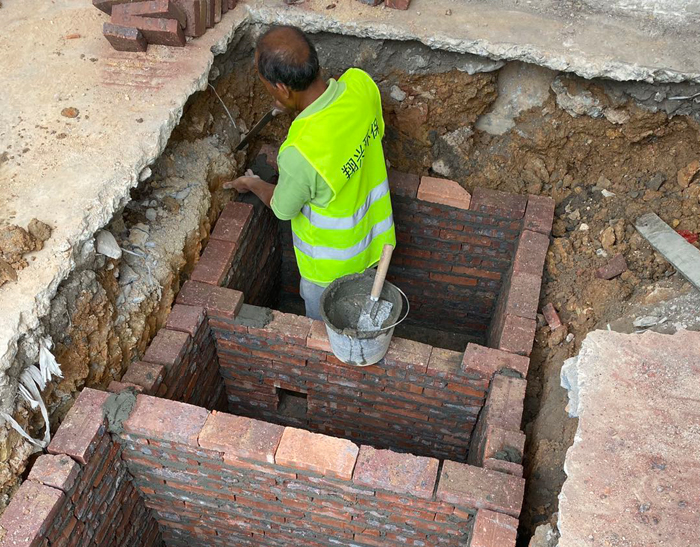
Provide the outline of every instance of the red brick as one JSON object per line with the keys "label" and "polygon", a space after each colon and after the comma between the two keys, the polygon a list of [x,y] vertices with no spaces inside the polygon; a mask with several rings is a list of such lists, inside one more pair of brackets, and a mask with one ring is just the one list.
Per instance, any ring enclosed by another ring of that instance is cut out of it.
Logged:
{"label": "red brick", "polygon": [[80,471],[80,465],[70,457],[64,454],[54,455],[45,454],[39,457],[32,466],[28,479],[67,492],[72,488]]}
{"label": "red brick", "polygon": [[233,242],[216,239],[211,239],[208,244],[194,270],[191,276],[191,280],[205,283],[216,286],[221,286],[230,270],[235,253],[237,249],[237,244]]}
{"label": "red brick", "polygon": [[498,345],[498,349],[522,355],[529,356],[533,346],[536,327],[536,323],[534,319],[523,318],[506,313],[505,317],[503,327]]}
{"label": "red brick", "polygon": [[456,182],[452,180],[423,176],[420,183],[416,197],[420,200],[446,205],[457,208],[464,209],[469,209],[471,198],[470,194]]}
{"label": "red brick", "polygon": [[519,477],[523,477],[523,466],[513,462],[491,458],[486,458],[483,463],[483,468]]}
{"label": "red brick", "polygon": [[352,481],[359,485],[401,494],[409,494],[420,498],[431,499],[436,481],[439,463],[438,459],[417,456],[410,454],[401,454],[388,450],[378,450],[368,446],[361,446]]}
{"label": "red brick", "polygon": [[243,417],[213,411],[207,420],[199,436],[199,444],[202,448],[220,451],[224,453],[225,462],[227,456],[271,463],[275,463],[275,453],[282,437],[284,427],[279,425]]}
{"label": "red brick", "polygon": [[121,25],[125,27],[132,27],[141,31],[146,40],[150,44],[154,44],[170,46],[184,47],[185,43],[185,38],[183,30],[178,20],[174,19],[158,18],[139,16],[132,16],[124,12],[123,8],[132,4],[113,5],[111,22],[116,25]]}
{"label": "red brick", "polygon": [[265,327],[265,331],[284,338],[287,341],[293,342],[299,345],[305,345],[311,330],[313,320],[309,318],[293,314],[289,314],[273,310],[272,313],[272,320]]}
{"label": "red brick", "polygon": [[562,326],[562,323],[558,314],[552,303],[547,303],[542,309],[543,314],[551,330],[554,330]]}
{"label": "red brick", "polygon": [[123,422],[124,431],[129,434],[135,434],[145,437],[179,443],[198,448],[198,436],[207,419],[209,412],[205,409],[184,403],[172,401],[144,395],[138,395],[133,409],[128,419]]}
{"label": "red brick", "polygon": [[111,15],[112,10],[112,6],[128,2],[129,0],[92,0],[93,6],[110,15]]}
{"label": "red brick", "polygon": [[203,35],[206,31],[206,0],[172,0],[185,14],[186,18],[186,26],[184,32],[186,36],[197,37]]}
{"label": "red brick", "polygon": [[517,535],[517,529],[519,523],[517,519],[501,513],[481,509],[477,513],[474,523],[470,547],[511,547],[515,546]]}
{"label": "red brick", "polygon": [[500,452],[510,449],[517,451],[522,456],[524,454],[525,436],[519,429],[519,427],[512,429],[505,429],[496,425],[489,423],[486,427],[484,434],[484,442],[483,459],[494,458]]}
{"label": "red brick", "polygon": [[402,10],[406,10],[409,8],[411,0],[385,0],[385,5],[389,8],[397,9]]}
{"label": "red brick", "polygon": [[431,346],[410,340],[394,337],[391,342],[387,353],[384,359],[384,363],[407,370],[419,372],[426,372],[428,363],[433,349]]}
{"label": "red brick", "polygon": [[205,316],[204,308],[200,306],[199,307],[176,304],[172,309],[166,321],[166,328],[177,331],[185,332],[194,337],[203,321]]}
{"label": "red brick", "polygon": [[533,275],[542,276],[546,256],[550,241],[547,235],[527,230],[521,232],[513,264],[513,273],[524,273]]}
{"label": "red brick", "polygon": [[458,277],[458,276],[442,274],[431,272],[430,275],[430,279],[436,281],[451,284],[463,286],[476,286],[478,282],[476,279],[467,277]]}
{"label": "red brick", "polygon": [[527,376],[529,365],[529,359],[524,356],[516,355],[500,350],[486,347],[472,343],[469,343],[464,354],[462,364],[462,370],[467,373],[476,373],[485,378],[490,379],[497,372],[501,370],[508,369],[519,372],[523,377]]}
{"label": "red brick", "polygon": [[58,511],[62,505],[64,494],[58,489],[43,485],[32,480],[26,480],[13,496],[9,505],[0,517],[0,544],[4,547],[24,546],[31,547],[40,545],[50,527]]}
{"label": "red brick", "polygon": [[240,202],[230,202],[223,209],[218,219],[210,238],[237,243],[241,243],[241,237],[250,223],[253,215],[253,206],[249,204]]}
{"label": "red brick", "polygon": [[180,361],[188,349],[188,344],[191,337],[186,333],[163,328],[159,331],[144,354],[143,360],[151,363],[164,365],[169,367]]}
{"label": "red brick", "polygon": [[116,381],[112,380],[107,387],[107,391],[111,393],[119,393],[126,390],[131,390],[140,393],[144,391],[142,386],[135,384],[123,382]]}
{"label": "red brick", "polygon": [[492,380],[486,404],[488,415],[488,424],[509,430],[519,431],[522,418],[523,404],[525,393],[527,383],[525,379],[517,378],[500,374],[495,374]]}
{"label": "red brick", "polygon": [[140,52],[146,52],[148,43],[142,32],[136,28],[122,25],[115,24],[110,22],[103,23],[103,34],[115,50],[119,51]]}
{"label": "red brick", "polygon": [[507,288],[507,294],[505,308],[505,313],[530,319],[536,319],[539,301],[541,284],[542,279],[541,274],[537,275],[519,272],[513,272]]}
{"label": "red brick", "polygon": [[448,503],[452,503],[461,507],[475,509],[486,509],[508,514],[516,518],[520,515],[524,493],[524,479],[501,473],[452,461],[445,460],[439,479],[437,494],[437,499]]}
{"label": "red brick", "polygon": [[195,281],[187,281],[183,286],[176,300],[176,303],[193,306],[204,306],[208,313],[217,317],[232,319],[236,316],[243,304],[243,294],[239,291],[211,285]]}
{"label": "red brick", "polygon": [[489,279],[500,280],[502,276],[500,272],[496,272],[474,268],[458,266],[453,266],[452,271],[457,274],[468,275],[480,278],[485,278]]}
{"label": "red brick", "polygon": [[523,195],[509,193],[478,187],[473,190],[470,208],[472,210],[496,215],[508,218],[517,219],[523,218],[527,204],[527,197]]}
{"label": "red brick", "polygon": [[275,463],[282,466],[308,471],[344,480],[350,480],[359,451],[357,445],[347,440],[309,432],[304,430],[286,427],[275,456]]}
{"label": "red brick", "polygon": [[308,338],[307,339],[307,347],[327,352],[332,352],[325,324],[323,321],[315,320],[312,323]]}
{"label": "red brick", "polygon": [[388,179],[391,193],[398,196],[414,199],[417,197],[418,190],[420,183],[420,178],[418,175],[405,173],[398,171],[394,169],[390,169],[388,173]]}
{"label": "red brick", "polygon": [[138,361],[131,364],[122,378],[122,382],[141,386],[147,394],[155,394],[163,379],[165,370],[165,366],[157,364]]}
{"label": "red brick", "polygon": [[545,196],[541,196],[529,195],[524,220],[523,229],[542,233],[548,235],[550,234],[553,222],[555,209],[555,203],[552,198]]}
{"label": "red brick", "polygon": [[463,353],[435,347],[432,350],[427,369],[427,374],[444,377],[457,374],[461,371],[461,365],[463,357]]}
{"label": "red brick", "polygon": [[119,18],[125,16],[138,16],[148,18],[154,18],[173,19],[178,21],[179,25],[183,28],[187,25],[187,20],[185,12],[172,0],[146,0],[148,1],[129,2],[113,7],[112,12],[113,17]]}
{"label": "red brick", "polygon": [[595,273],[595,276],[600,279],[609,280],[614,278],[626,271],[628,269],[626,261],[622,254],[617,254],[604,266],[597,269]]}
{"label": "red brick", "polygon": [[81,463],[86,464],[97,443],[102,437],[105,430],[102,406],[108,397],[109,393],[85,387],[78,397],[73,406],[67,414],[48,447],[48,452],[52,454],[66,454]]}

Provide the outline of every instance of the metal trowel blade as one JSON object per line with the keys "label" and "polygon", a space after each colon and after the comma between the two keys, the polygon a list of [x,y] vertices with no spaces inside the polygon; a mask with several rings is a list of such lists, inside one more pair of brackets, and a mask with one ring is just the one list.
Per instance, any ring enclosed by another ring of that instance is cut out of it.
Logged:
{"label": "metal trowel blade", "polygon": [[372,332],[380,330],[383,324],[389,316],[393,308],[393,304],[385,300],[380,300],[377,302],[372,302],[369,308],[365,307],[359,316],[357,331]]}

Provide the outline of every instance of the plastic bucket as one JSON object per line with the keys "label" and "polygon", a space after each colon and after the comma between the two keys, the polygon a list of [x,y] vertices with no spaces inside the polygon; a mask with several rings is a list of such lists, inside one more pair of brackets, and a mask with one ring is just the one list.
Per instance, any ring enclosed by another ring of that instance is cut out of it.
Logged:
{"label": "plastic bucket", "polygon": [[[373,273],[369,273],[349,275],[336,280],[326,288],[320,299],[321,315],[326,327],[332,351],[338,359],[347,364],[357,366],[367,366],[379,362],[387,353],[393,334],[395,326],[402,322],[408,315],[409,305],[404,293],[393,284],[385,282],[380,298],[393,303],[391,313],[380,330],[370,332],[358,331],[356,327],[364,304],[369,297],[374,277]],[[404,308],[404,298],[406,302],[406,311],[399,320]]]}

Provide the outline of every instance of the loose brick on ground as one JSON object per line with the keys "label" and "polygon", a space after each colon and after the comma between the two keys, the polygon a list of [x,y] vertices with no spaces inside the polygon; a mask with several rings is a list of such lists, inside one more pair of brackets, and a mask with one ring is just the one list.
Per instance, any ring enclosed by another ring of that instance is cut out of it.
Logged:
{"label": "loose brick on ground", "polygon": [[197,37],[203,35],[206,31],[206,0],[172,0],[185,14],[187,23],[184,32],[186,36]]}
{"label": "loose brick on ground", "polygon": [[554,330],[562,326],[561,320],[553,304],[551,302],[542,307],[542,312],[550,328],[550,329]]}
{"label": "loose brick on ground", "polygon": [[359,451],[358,446],[347,440],[314,433],[299,429],[286,427],[275,456],[275,462],[281,466],[300,469],[344,480],[350,480]]}
{"label": "loose brick on ground", "polygon": [[385,0],[385,3],[388,8],[406,10],[409,8],[411,0]]}
{"label": "loose brick on ground", "polygon": [[133,27],[111,23],[106,21],[103,25],[103,34],[115,50],[121,51],[138,52],[146,52],[148,44],[145,37],[141,31]]}
{"label": "loose brick on ground", "polygon": [[595,273],[596,277],[601,279],[608,280],[613,279],[624,272],[628,269],[626,261],[622,254],[617,254],[604,266],[597,269]]}

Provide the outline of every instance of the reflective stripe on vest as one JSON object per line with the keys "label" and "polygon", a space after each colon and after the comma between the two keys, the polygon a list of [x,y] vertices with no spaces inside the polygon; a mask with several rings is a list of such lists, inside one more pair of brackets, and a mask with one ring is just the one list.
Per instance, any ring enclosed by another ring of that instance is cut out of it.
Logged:
{"label": "reflective stripe on vest", "polygon": [[345,230],[355,228],[365,216],[373,203],[375,203],[389,193],[389,184],[387,178],[383,183],[373,189],[367,197],[364,203],[353,215],[346,217],[330,217],[312,209],[308,204],[303,207],[301,213],[309,220],[310,224],[317,228],[333,230]]}
{"label": "reflective stripe on vest", "polygon": [[296,249],[314,259],[339,260],[350,260],[366,250],[376,237],[391,229],[394,226],[393,215],[376,224],[371,229],[369,233],[359,242],[351,247],[345,249],[341,249],[329,247],[315,246],[309,244],[300,239],[297,235],[293,233],[293,241]]}

